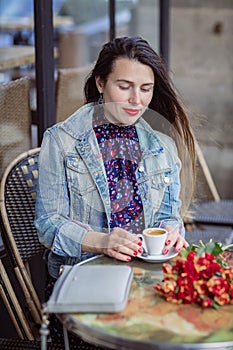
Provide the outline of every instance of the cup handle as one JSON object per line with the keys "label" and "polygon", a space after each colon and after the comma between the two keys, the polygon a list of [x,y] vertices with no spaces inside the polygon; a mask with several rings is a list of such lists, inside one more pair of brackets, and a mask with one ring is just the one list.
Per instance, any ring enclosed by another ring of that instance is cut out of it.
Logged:
{"label": "cup handle", "polygon": [[137,238],[138,236],[143,242],[144,240],[143,235],[141,234],[137,234]]}
{"label": "cup handle", "polygon": [[142,234],[137,234],[137,238],[138,237],[141,239],[143,247],[147,248],[146,247],[146,245],[145,240]]}
{"label": "cup handle", "polygon": [[148,250],[146,244],[145,239],[142,234],[137,234],[137,236],[141,239],[142,243],[143,253],[144,254],[148,255]]}

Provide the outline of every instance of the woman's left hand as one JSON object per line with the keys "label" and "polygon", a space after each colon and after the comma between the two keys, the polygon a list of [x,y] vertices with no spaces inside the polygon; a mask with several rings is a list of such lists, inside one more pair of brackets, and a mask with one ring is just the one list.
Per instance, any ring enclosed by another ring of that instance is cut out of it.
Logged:
{"label": "woman's left hand", "polygon": [[163,254],[167,254],[173,246],[178,253],[184,248],[187,248],[189,245],[187,241],[186,241],[184,237],[182,237],[179,231],[179,229],[175,228],[170,225],[165,225],[164,227],[167,231],[168,229],[168,234],[164,249],[163,250]]}

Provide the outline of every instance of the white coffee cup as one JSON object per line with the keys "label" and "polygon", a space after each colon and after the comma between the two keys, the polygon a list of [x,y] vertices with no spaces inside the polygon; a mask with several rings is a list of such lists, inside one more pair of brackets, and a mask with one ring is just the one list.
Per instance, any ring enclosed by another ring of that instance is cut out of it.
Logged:
{"label": "white coffee cup", "polygon": [[145,248],[149,255],[161,255],[163,251],[165,244],[167,238],[168,232],[166,229],[162,228],[146,228],[148,229],[144,229],[142,234],[138,234],[138,237],[142,239],[143,243],[143,247]]}

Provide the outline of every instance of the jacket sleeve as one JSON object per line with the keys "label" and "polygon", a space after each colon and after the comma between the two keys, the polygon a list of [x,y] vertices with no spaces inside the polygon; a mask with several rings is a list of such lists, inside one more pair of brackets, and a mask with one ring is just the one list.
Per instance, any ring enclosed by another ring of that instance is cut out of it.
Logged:
{"label": "jacket sleeve", "polygon": [[64,153],[61,146],[57,140],[49,130],[47,130],[44,135],[39,158],[39,171],[37,191],[35,223],[37,230],[40,242],[55,253],[62,256],[76,257],[80,258],[81,254],[81,244],[84,234],[91,229],[88,225],[72,220],[69,215],[70,202],[67,183],[64,159]]}
{"label": "jacket sleeve", "polygon": [[171,182],[164,193],[160,208],[156,214],[156,218],[155,221],[154,226],[160,226],[170,225],[176,229],[183,236],[185,236],[184,224],[180,214],[181,208],[180,192],[181,188],[180,176],[181,166],[181,162],[178,156],[177,149],[174,141],[169,138],[170,141],[163,144],[165,145],[166,153],[169,158],[172,165],[171,172],[172,181]]}
{"label": "jacket sleeve", "polygon": [[179,176],[180,170],[180,161],[174,165],[171,173],[172,179],[172,183],[168,187],[164,194],[164,197],[158,212],[156,216],[156,221],[154,226],[158,226],[161,225],[162,227],[166,225],[170,225],[178,231],[179,231],[182,236],[185,236],[185,231],[183,221],[180,214],[181,205],[181,201],[179,197],[180,193],[180,180]]}

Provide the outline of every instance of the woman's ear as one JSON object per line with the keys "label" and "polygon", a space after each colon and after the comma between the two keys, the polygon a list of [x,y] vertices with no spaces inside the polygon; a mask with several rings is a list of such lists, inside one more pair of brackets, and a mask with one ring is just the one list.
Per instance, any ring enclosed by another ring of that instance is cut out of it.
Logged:
{"label": "woman's ear", "polygon": [[103,82],[99,76],[98,76],[94,78],[96,79],[95,80],[97,88],[99,92],[99,93],[103,93],[103,89],[104,85]]}

